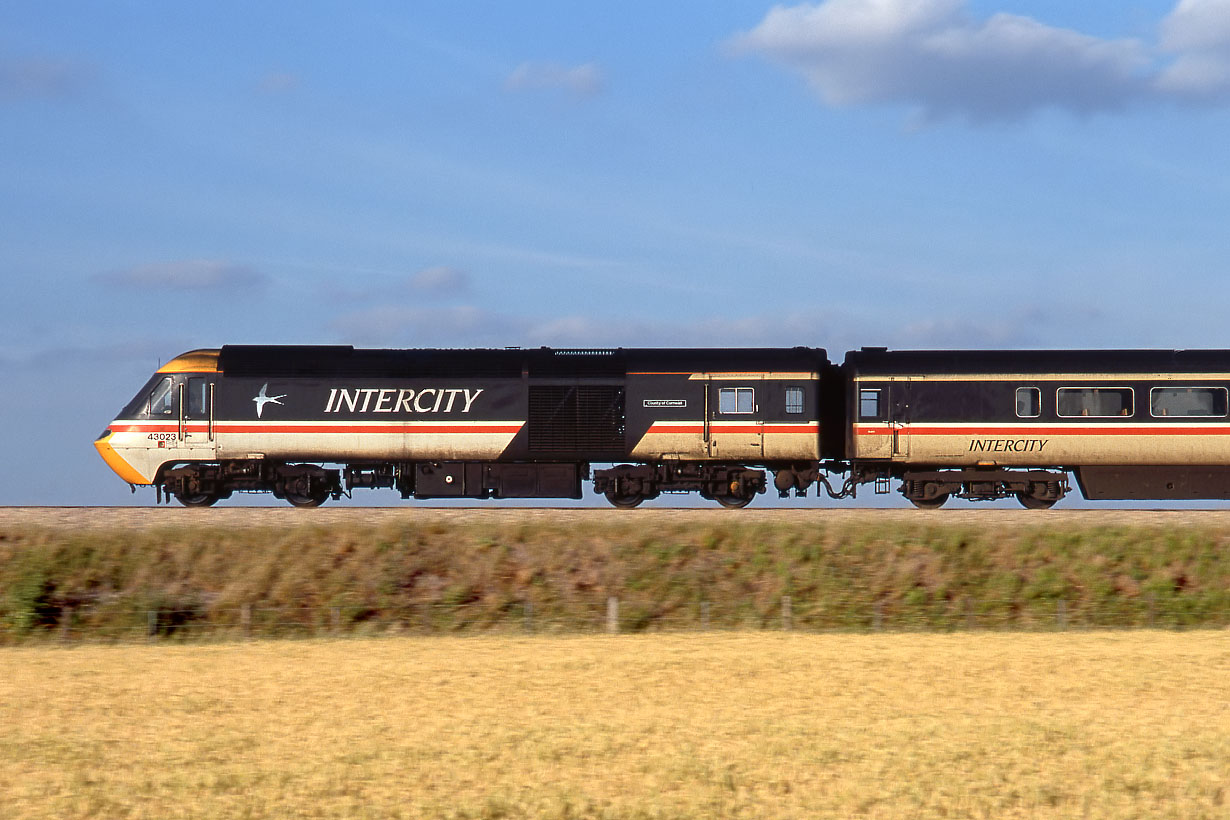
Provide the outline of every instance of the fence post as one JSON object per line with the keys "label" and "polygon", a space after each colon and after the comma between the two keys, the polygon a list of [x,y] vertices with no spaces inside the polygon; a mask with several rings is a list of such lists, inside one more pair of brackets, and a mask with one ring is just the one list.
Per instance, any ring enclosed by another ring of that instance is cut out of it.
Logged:
{"label": "fence post", "polygon": [[330,609],[331,631],[334,636],[339,635],[341,630],[341,623],[340,608],[335,606]]}
{"label": "fence post", "polygon": [[1067,626],[1066,607],[1066,602],[1064,599],[1060,599],[1057,603],[1056,615],[1057,627],[1060,631],[1065,631]]}
{"label": "fence post", "polygon": [[251,635],[252,617],[252,609],[251,604],[246,602],[241,606],[240,615],[240,620],[242,636],[245,640],[250,639]]}
{"label": "fence post", "polygon": [[523,603],[524,615],[524,631],[528,634],[532,634],[534,630],[533,623],[533,605],[531,600],[527,599]]}
{"label": "fence post", "polygon": [[1151,591],[1147,595],[1148,613],[1148,628],[1152,629],[1155,627],[1156,619],[1156,597],[1155,592]]}
{"label": "fence post", "polygon": [[702,631],[709,631],[710,627],[710,605],[708,601],[702,601],[700,606],[701,610],[701,627]]}
{"label": "fence post", "polygon": [[152,642],[157,638],[158,613],[154,609],[147,612],[147,640]]}
{"label": "fence post", "polygon": [[782,627],[783,631],[792,631],[793,627],[792,600],[789,595],[784,595],[781,601],[781,613]]}
{"label": "fence post", "polygon": [[879,632],[883,630],[883,602],[877,599],[874,604],[873,627],[874,631]]}
{"label": "fence post", "polygon": [[72,617],[73,617],[73,606],[66,606],[61,609],[59,628],[59,637],[61,641],[66,643],[69,641]]}
{"label": "fence post", "polygon": [[619,631],[619,603],[617,597],[609,596],[607,602],[607,610],[606,629],[609,634],[617,634]]}

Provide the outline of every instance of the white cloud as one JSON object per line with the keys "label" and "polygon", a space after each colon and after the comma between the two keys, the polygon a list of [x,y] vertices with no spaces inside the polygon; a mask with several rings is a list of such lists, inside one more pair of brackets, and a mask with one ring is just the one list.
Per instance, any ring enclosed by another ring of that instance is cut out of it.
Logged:
{"label": "white cloud", "polygon": [[[379,346],[471,347],[475,346],[632,347],[792,347],[798,345],[827,347],[831,356],[839,359],[845,350],[865,344],[881,344],[901,347],[1014,348],[1056,344],[1055,328],[1064,329],[1063,316],[1049,309],[1027,308],[985,323],[958,316],[937,316],[922,322],[897,321],[841,309],[806,309],[780,314],[743,315],[736,318],[714,316],[688,320],[660,320],[575,314],[555,317],[520,316],[471,306],[436,308],[385,306],[345,313],[330,324],[345,343]],[[1102,327],[1099,318],[1081,311],[1082,326]],[[883,328],[869,337],[867,327]]]}
{"label": "white cloud", "polygon": [[462,295],[468,292],[470,283],[468,274],[462,270],[448,266],[435,266],[420,270],[410,277],[409,284],[412,290],[424,295],[442,297]]}
{"label": "white cloud", "polygon": [[969,13],[966,0],[825,0],[817,5],[775,6],[755,27],[734,37],[729,45],[736,54],[758,54],[801,74],[825,103],[836,105],[888,103],[909,105],[929,119],[958,115],[975,121],[1014,120],[1048,107],[1083,114],[1116,110],[1135,103],[1157,100],[1184,100],[1223,92],[1230,83],[1230,0],[1181,0],[1161,25],[1161,42],[1151,45],[1135,39],[1106,39],[1048,25],[1028,17],[1001,13],[979,20]]}
{"label": "white cloud", "polygon": [[27,58],[19,59],[0,60],[0,101],[12,101],[24,99],[51,98],[64,98],[74,96],[87,84],[91,72],[79,64],[64,59]]}
{"label": "white cloud", "polygon": [[594,62],[575,66],[567,66],[552,62],[524,62],[509,75],[505,82],[506,89],[514,91],[547,90],[558,90],[579,98],[591,97],[601,93],[604,88],[604,79],[600,69]]}
{"label": "white cloud", "polygon": [[180,260],[138,266],[104,273],[94,277],[102,284],[132,289],[146,289],[172,291],[218,292],[259,287],[267,283],[267,278],[262,274],[246,266],[225,261],[211,260]]}
{"label": "white cloud", "polygon": [[350,312],[339,316],[330,326],[348,343],[376,345],[470,346],[481,345],[500,347],[511,345],[534,347],[542,345],[572,347],[704,346],[789,346],[816,343],[824,322],[813,315],[774,316],[702,319],[688,322],[645,320],[578,315],[543,317],[520,316],[466,305],[435,309],[412,306],[384,306]]}
{"label": "white cloud", "polygon": [[1230,0],[1180,0],[1174,10],[1166,17],[1161,26],[1161,47],[1177,56],[1157,79],[1157,88],[1163,93],[1195,99],[1224,99],[1230,96]]}
{"label": "white cloud", "polygon": [[82,366],[93,368],[135,364],[156,367],[176,353],[191,348],[193,343],[178,340],[144,338],[135,340],[113,341],[97,338],[89,344],[45,347],[0,348],[0,367],[20,367],[42,369],[49,367]]}
{"label": "white cloud", "polygon": [[1179,0],[1174,10],[1163,20],[1161,28],[1162,45],[1169,50],[1176,51],[1211,49],[1225,51],[1230,45],[1230,0]]}
{"label": "white cloud", "polygon": [[526,322],[469,305],[433,308],[387,305],[344,313],[331,322],[330,326],[345,342],[364,345],[476,346],[485,345],[501,346],[514,343],[525,334]]}

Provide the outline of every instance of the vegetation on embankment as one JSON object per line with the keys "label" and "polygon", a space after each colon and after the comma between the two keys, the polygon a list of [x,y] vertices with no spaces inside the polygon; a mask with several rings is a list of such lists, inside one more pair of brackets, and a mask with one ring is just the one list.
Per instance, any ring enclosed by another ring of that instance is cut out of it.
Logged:
{"label": "vegetation on embankment", "polygon": [[620,631],[715,628],[782,628],[785,619],[796,630],[1141,627],[1221,627],[1230,623],[1230,536],[1219,527],[1189,524],[1083,526],[1069,518],[1017,527],[947,522],[941,517],[828,520],[822,515],[778,521],[718,514],[710,518],[597,517],[440,519],[370,524],[299,524],[287,527],[224,528],[202,521],[192,529],[62,528],[0,524],[0,642],[63,638],[71,639],[372,633],[394,629],[412,632],[597,630],[607,628],[608,598],[617,598]]}

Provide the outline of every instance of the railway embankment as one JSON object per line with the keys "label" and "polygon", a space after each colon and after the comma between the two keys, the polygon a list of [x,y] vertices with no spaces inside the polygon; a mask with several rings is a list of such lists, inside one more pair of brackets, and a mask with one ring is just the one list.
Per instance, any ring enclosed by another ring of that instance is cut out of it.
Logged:
{"label": "railway embankment", "polygon": [[222,510],[0,510],[0,642],[237,639],[245,637],[409,633],[435,634],[732,629],[870,631],[995,629],[1220,628],[1230,624],[1230,514],[1219,512],[1024,511],[642,510],[275,510],[234,508]]}

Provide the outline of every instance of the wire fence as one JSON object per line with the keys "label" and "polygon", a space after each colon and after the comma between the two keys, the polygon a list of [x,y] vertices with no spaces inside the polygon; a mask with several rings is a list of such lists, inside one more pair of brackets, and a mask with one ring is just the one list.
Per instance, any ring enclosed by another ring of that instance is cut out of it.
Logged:
{"label": "wire fence", "polygon": [[932,601],[844,599],[805,600],[787,595],[772,600],[652,602],[610,596],[589,601],[572,600],[564,610],[556,602],[510,601],[497,605],[484,602],[444,603],[438,601],[399,603],[395,605],[267,606],[253,604],[135,609],[93,605],[63,606],[35,614],[24,623],[11,617],[0,628],[0,643],[47,642],[166,642],[411,635],[505,635],[736,631],[773,631],[831,633],[998,631],[1057,631],[1095,629],[1177,629],[1230,627],[1230,598],[1211,601],[1149,595],[1096,602],[1066,599],[966,598]]}

